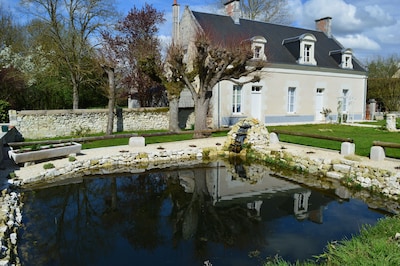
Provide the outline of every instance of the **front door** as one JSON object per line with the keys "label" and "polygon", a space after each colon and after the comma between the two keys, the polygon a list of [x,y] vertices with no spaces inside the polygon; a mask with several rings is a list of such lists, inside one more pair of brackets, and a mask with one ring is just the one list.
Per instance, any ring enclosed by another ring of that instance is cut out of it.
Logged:
{"label": "front door", "polygon": [[320,88],[317,88],[316,93],[315,110],[315,120],[318,121],[322,121],[325,119],[323,114],[322,113],[323,109],[324,95],[324,89]]}
{"label": "front door", "polygon": [[254,86],[252,87],[251,98],[251,115],[252,117],[257,119],[261,122],[264,123],[264,120],[262,119],[261,108],[261,86]]}

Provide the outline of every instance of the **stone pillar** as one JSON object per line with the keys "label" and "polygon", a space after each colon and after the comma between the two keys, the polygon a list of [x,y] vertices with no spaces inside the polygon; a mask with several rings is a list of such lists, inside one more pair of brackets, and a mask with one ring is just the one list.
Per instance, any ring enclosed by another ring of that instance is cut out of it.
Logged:
{"label": "stone pillar", "polygon": [[144,147],[145,145],[145,138],[140,136],[136,137],[133,137],[129,138],[129,146],[132,147]]}
{"label": "stone pillar", "polygon": [[370,159],[374,161],[383,161],[385,158],[385,151],[383,147],[379,146],[372,146],[370,152]]}
{"label": "stone pillar", "polygon": [[347,142],[343,142],[341,145],[341,155],[345,156],[350,155],[354,155],[355,153],[355,144],[353,143]]}
{"label": "stone pillar", "polygon": [[375,120],[376,104],[376,103],[375,99],[371,99],[369,102],[369,108],[370,120]]}
{"label": "stone pillar", "polygon": [[387,130],[392,132],[397,130],[396,127],[396,114],[387,114],[386,119],[386,128]]}
{"label": "stone pillar", "polygon": [[17,111],[15,110],[10,110],[8,111],[9,117],[9,122],[10,126],[16,126],[17,124]]}

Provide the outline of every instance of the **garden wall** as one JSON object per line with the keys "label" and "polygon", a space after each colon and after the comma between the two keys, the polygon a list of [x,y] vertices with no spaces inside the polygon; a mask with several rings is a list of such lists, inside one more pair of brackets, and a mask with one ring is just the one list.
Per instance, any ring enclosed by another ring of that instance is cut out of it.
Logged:
{"label": "garden wall", "polygon": [[[105,132],[107,127],[108,113],[108,109],[79,109],[77,110],[30,110],[20,111],[10,110],[9,113],[10,124],[16,127],[23,137],[31,139],[70,136],[72,135],[81,136],[88,134]],[[145,130],[164,130],[169,128],[169,108],[140,108],[118,109],[114,118],[114,132]]]}

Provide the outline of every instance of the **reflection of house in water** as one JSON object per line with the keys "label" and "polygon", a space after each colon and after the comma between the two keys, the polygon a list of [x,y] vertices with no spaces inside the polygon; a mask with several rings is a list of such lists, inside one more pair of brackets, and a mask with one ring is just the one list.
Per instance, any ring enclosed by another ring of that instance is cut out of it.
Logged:
{"label": "reflection of house in water", "polygon": [[[303,220],[308,219],[314,222],[322,223],[323,217],[322,212],[325,205],[333,199],[322,194],[303,187],[298,184],[274,177],[272,172],[267,167],[253,164],[239,167],[217,163],[217,167],[208,169],[206,178],[208,190],[213,199],[213,204],[217,207],[228,206],[234,204],[242,204],[248,208],[256,211],[258,216],[263,217],[263,220],[270,220],[290,215],[294,215],[299,220]],[[243,177],[243,168],[250,175],[246,178]],[[184,178],[186,187],[190,186],[191,181]],[[241,169],[241,173],[235,173],[235,169]]]}

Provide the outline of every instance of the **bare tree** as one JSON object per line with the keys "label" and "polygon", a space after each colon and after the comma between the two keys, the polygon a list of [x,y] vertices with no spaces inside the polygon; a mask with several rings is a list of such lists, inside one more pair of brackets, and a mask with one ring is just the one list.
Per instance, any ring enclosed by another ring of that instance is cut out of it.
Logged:
{"label": "bare tree", "polygon": [[124,87],[128,88],[130,94],[136,94],[141,106],[149,106],[149,89],[158,85],[140,68],[141,62],[150,59],[161,62],[161,45],[157,35],[158,31],[158,25],[164,22],[163,14],[150,5],[146,4],[141,10],[135,7],[131,9],[126,17],[116,25],[117,35],[114,39],[110,40],[116,48],[117,56],[124,67],[122,74],[122,82]]}
{"label": "bare tree", "polygon": [[55,58],[62,59],[61,63],[65,65],[68,71],[69,79],[71,83],[73,92],[73,109],[79,108],[79,90],[80,86],[92,69],[88,64],[87,57],[93,53],[92,49],[94,45],[91,42],[97,31],[105,25],[115,14],[115,8],[112,0],[21,0],[21,3],[26,6],[28,12],[32,14],[45,23],[49,27],[49,32],[43,32],[43,34],[48,34],[54,44],[54,48]]}
{"label": "bare tree", "polygon": [[[215,42],[215,38],[210,34],[198,32],[194,43],[195,49],[195,53],[192,59],[186,58],[184,49],[172,45],[169,50],[168,65],[175,78],[184,84],[190,91],[194,100],[195,114],[195,131],[194,138],[200,138],[208,135],[201,132],[207,129],[207,116],[214,86],[220,81],[229,80],[237,84],[242,84],[250,82],[258,82],[260,78],[256,75],[248,76],[252,73],[262,68],[265,64],[260,61],[251,61],[253,54],[249,40],[234,40],[231,42]],[[239,82],[239,78],[249,76],[249,79],[245,82]]]}
{"label": "bare tree", "polygon": [[[247,19],[282,24],[290,24],[291,20],[289,15],[288,4],[288,0],[240,0],[240,6],[242,13],[242,17]],[[218,0],[219,5],[224,5],[228,0]]]}

